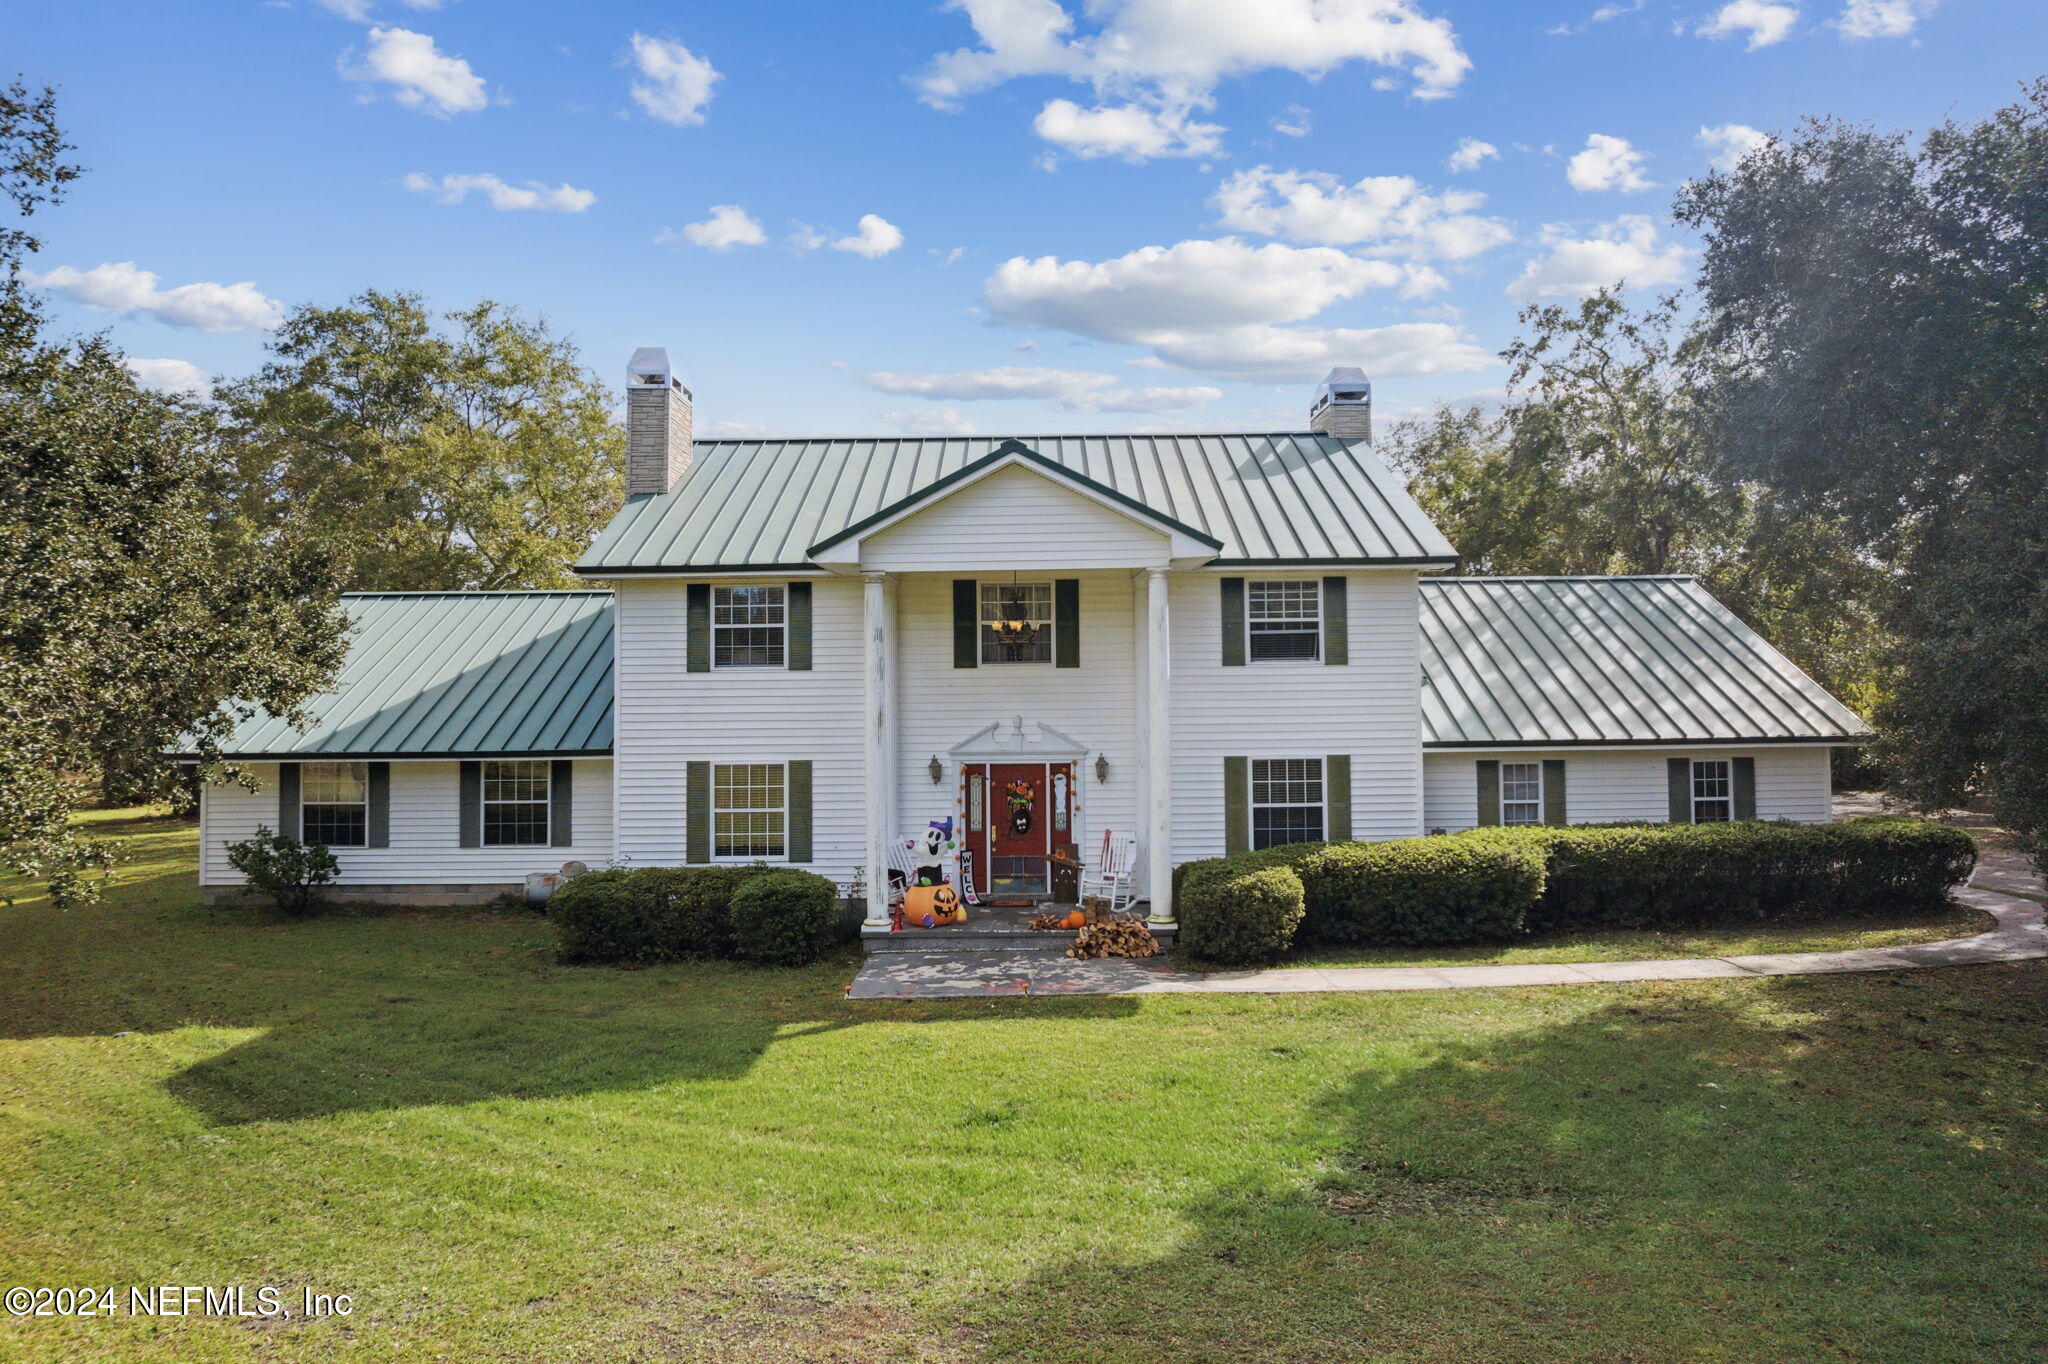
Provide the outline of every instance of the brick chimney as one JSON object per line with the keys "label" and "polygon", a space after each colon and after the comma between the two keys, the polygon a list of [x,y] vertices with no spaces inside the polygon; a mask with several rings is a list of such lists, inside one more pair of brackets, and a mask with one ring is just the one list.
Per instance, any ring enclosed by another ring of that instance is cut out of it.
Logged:
{"label": "brick chimney", "polygon": [[1362,440],[1369,443],[1372,438],[1372,399],[1370,382],[1362,369],[1355,367],[1336,367],[1331,370],[1318,389],[1310,410],[1310,427],[1313,431],[1345,440]]}
{"label": "brick chimney", "polygon": [[628,497],[666,494],[683,478],[692,461],[692,395],[674,375],[666,350],[656,347],[641,347],[635,351],[629,363],[627,390],[627,455],[626,492]]}

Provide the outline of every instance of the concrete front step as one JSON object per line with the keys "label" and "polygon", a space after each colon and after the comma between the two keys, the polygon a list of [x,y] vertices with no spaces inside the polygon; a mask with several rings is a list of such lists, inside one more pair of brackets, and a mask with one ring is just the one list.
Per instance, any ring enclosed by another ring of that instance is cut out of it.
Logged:
{"label": "concrete front step", "polygon": [[[936,929],[864,934],[862,940],[868,955],[912,953],[1049,952],[1062,955],[1074,939],[1071,931],[1024,932],[996,930],[977,932],[970,928],[942,928]],[[1171,948],[1176,938],[1176,929],[1155,929],[1153,935],[1163,948]]]}

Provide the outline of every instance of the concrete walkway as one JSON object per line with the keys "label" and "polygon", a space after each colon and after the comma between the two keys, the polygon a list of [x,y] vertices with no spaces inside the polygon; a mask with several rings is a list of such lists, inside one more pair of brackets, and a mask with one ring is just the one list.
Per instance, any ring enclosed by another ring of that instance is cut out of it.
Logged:
{"label": "concrete walkway", "polygon": [[1997,927],[1972,937],[1891,948],[1832,952],[1547,965],[1487,965],[1429,968],[1294,968],[1199,973],[1175,970],[1164,959],[1075,961],[1064,956],[1064,945],[999,952],[930,952],[870,956],[847,991],[852,999],[1191,993],[1278,993],[1464,989],[1653,980],[1716,979],[1897,970],[2048,958],[2048,935],[2043,905],[2007,892],[2041,893],[2042,880],[2020,855],[1986,849],[1969,883],[1955,894],[1958,901],[1992,915]]}

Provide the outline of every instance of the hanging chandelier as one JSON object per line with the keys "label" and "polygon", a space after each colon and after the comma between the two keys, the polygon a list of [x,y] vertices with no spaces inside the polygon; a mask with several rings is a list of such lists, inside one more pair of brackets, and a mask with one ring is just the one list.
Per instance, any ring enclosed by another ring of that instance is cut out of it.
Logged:
{"label": "hanging chandelier", "polygon": [[997,642],[1007,646],[1017,646],[1035,643],[1042,627],[1030,619],[1029,608],[1022,590],[1013,582],[998,603],[997,619],[988,624]]}

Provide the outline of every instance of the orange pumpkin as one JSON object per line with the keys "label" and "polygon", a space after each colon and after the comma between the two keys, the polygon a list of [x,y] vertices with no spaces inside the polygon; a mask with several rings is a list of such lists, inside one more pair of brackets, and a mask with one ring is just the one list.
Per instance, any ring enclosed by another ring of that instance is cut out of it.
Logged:
{"label": "orange pumpkin", "polygon": [[1064,927],[1068,929],[1078,929],[1084,926],[1086,922],[1085,916],[1081,911],[1077,910],[1070,913],[1064,921]]}
{"label": "orange pumpkin", "polygon": [[957,891],[950,885],[912,887],[907,890],[904,914],[905,926],[909,928],[927,928],[965,921],[965,913],[960,903]]}

